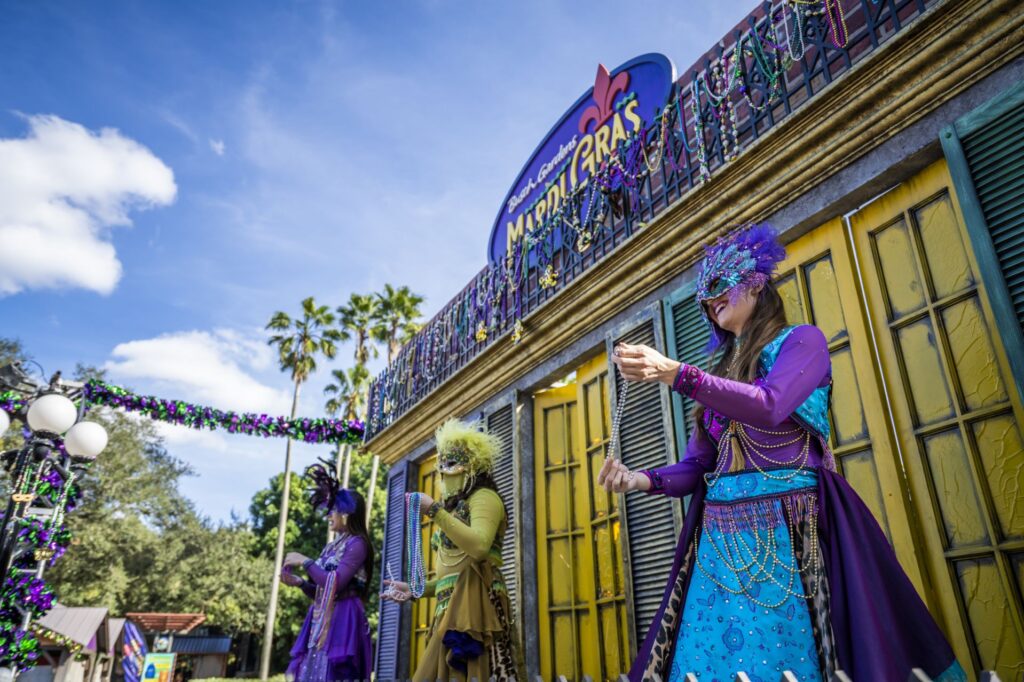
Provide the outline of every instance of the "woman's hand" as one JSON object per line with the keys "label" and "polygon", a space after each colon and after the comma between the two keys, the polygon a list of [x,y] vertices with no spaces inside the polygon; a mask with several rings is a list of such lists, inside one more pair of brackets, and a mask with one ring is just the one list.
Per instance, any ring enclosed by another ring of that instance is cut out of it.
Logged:
{"label": "woman's hand", "polygon": [[381,594],[382,599],[399,603],[407,601],[413,597],[408,583],[400,581],[386,579],[382,582],[387,587]]}
{"label": "woman's hand", "polygon": [[629,381],[636,381],[647,382],[660,381],[671,386],[678,373],[681,363],[666,357],[651,347],[641,344],[637,345],[621,343],[615,347],[612,357],[613,362],[617,365],[624,378]]}
{"label": "woman's hand", "polygon": [[282,568],[280,575],[281,581],[286,585],[294,587],[298,587],[302,585],[303,579],[295,575],[287,568]]}
{"label": "woman's hand", "polygon": [[290,552],[284,557],[283,566],[288,567],[301,566],[304,562],[308,560],[308,557],[298,552]]}
{"label": "woman's hand", "polygon": [[428,495],[424,493],[420,493],[419,501],[420,503],[420,513],[425,515],[430,507],[435,501]]}
{"label": "woman's hand", "polygon": [[638,474],[629,470],[620,460],[606,459],[598,475],[597,482],[608,492],[620,493],[636,490],[647,491],[651,485],[647,476]]}

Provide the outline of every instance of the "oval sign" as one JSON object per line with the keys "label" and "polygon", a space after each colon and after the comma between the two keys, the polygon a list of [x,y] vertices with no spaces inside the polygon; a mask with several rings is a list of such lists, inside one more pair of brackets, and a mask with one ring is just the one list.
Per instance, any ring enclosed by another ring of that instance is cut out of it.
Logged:
{"label": "oval sign", "polygon": [[661,54],[651,53],[632,59],[611,72],[599,64],[595,84],[570,107],[535,150],[506,196],[493,226],[489,242],[489,261],[493,264],[501,263],[513,244],[544,221],[550,213],[558,209],[562,200],[587,179],[616,148],[619,142],[653,122],[655,116],[665,104],[675,79],[674,67],[669,59]]}

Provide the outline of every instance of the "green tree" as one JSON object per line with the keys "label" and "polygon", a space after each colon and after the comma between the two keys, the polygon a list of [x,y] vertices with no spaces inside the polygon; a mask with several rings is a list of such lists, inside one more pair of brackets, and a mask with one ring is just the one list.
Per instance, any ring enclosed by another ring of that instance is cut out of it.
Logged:
{"label": "green tree", "polygon": [[[366,393],[369,382],[369,372],[364,364],[357,364],[347,370],[332,370],[334,381],[325,387],[324,392],[329,397],[325,404],[326,413],[333,416],[340,414],[343,419],[353,419],[362,418],[366,403]],[[336,470],[344,488],[348,486],[352,448],[350,444],[339,445],[336,455]]]}
{"label": "green tree", "polygon": [[386,284],[383,292],[375,294],[378,303],[376,316],[377,330],[376,339],[387,346],[387,359],[390,364],[395,358],[402,345],[412,338],[421,327],[420,320],[422,313],[420,307],[424,301],[423,297],[415,294],[405,285],[396,289],[390,284]]}
{"label": "green tree", "polygon": [[371,357],[376,358],[379,353],[376,347],[369,342],[374,339],[383,341],[386,336],[386,327],[381,323],[380,298],[374,295],[358,294],[352,293],[347,304],[337,308],[340,327],[350,333],[355,342],[354,359],[357,365],[365,365]]}
{"label": "green tree", "polygon": [[[335,317],[326,306],[318,306],[312,296],[301,301],[302,315],[294,320],[286,313],[281,311],[275,312],[266,328],[275,332],[267,342],[278,349],[280,370],[289,372],[294,385],[291,418],[295,419],[301,386],[317,368],[317,358],[321,355],[327,358],[335,357],[337,350],[337,342],[347,339],[347,333],[334,327]],[[273,570],[260,667],[260,680],[266,680],[268,676],[280,580],[278,570]],[[285,529],[288,515],[291,459],[291,439],[287,439],[283,484],[274,567],[280,566],[283,560]]]}
{"label": "green tree", "polygon": [[[0,337],[0,367],[16,362],[23,364],[28,362],[30,358],[19,340]],[[20,429],[12,425],[5,434],[0,434],[0,452],[21,447],[24,443]],[[6,471],[0,470],[0,482],[4,484],[3,492],[6,492],[6,486],[7,480]]]}
{"label": "green tree", "polygon": [[[422,296],[415,294],[405,285],[396,289],[390,284],[386,284],[383,292],[376,294],[378,305],[376,320],[377,324],[374,338],[380,342],[386,344],[388,364],[393,362],[403,344],[408,342],[422,327],[420,320],[422,316],[421,306],[424,300]],[[372,455],[371,461],[370,484],[367,505],[367,516],[372,522],[375,497],[376,484],[379,477],[379,457]]]}
{"label": "green tree", "polygon": [[[62,602],[73,605],[110,607],[115,613],[134,611],[206,612],[207,622],[231,633],[257,632],[264,614],[271,561],[254,552],[255,536],[247,526],[238,523],[216,527],[199,516],[191,502],[182,496],[177,488],[182,477],[192,474],[190,468],[167,452],[152,423],[110,408],[93,408],[87,419],[101,423],[109,434],[109,445],[78,481],[82,495],[78,507],[66,517],[74,538],[66,555],[47,573]],[[76,373],[76,379],[102,378],[102,373],[81,366]]]}

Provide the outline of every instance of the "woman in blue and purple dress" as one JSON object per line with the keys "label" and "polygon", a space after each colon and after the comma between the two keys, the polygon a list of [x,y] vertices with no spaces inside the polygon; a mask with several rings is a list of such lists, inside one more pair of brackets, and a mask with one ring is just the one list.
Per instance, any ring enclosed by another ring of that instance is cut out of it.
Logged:
{"label": "woman in blue and purple dress", "polygon": [[711,330],[710,353],[720,352],[711,372],[669,359],[647,346],[619,345],[613,358],[627,381],[661,381],[696,402],[694,433],[680,462],[661,468],[633,473],[619,461],[607,460],[598,481],[613,492],[641,491],[675,497],[692,495],[664,598],[630,672],[631,682],[656,679],[682,682],[690,672],[700,680],[732,680],[742,670],[753,680],[775,681],[788,669],[800,680],[829,680],[838,668],[857,681],[904,681],[915,667],[944,682],[966,679],[944,636],[924,606],[870,511],[838,473],[829,447],[830,357],[825,335],[813,325],[787,326],[782,300],[770,280],[785,252],[770,227],[754,225],[738,230],[708,249],[698,275],[697,301]]}
{"label": "woman in blue and purple dress", "polygon": [[[313,482],[311,501],[314,507],[328,510],[328,522],[336,537],[326,545],[318,558],[314,560],[298,553],[289,553],[285,558],[281,576],[285,584],[300,588],[313,601],[291,652],[292,659],[286,673],[288,679],[300,682],[338,682],[370,679],[372,664],[372,642],[363,603],[371,592],[369,581],[375,556],[365,525],[366,512],[364,498],[357,492],[341,488],[330,467],[317,464],[308,468],[306,474]],[[292,572],[300,566],[309,577],[305,580]]]}

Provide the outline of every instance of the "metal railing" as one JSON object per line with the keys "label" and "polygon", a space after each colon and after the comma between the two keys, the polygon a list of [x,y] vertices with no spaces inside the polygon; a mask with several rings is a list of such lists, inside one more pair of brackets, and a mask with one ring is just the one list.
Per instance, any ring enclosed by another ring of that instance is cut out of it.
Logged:
{"label": "metal railing", "polygon": [[[932,678],[919,668],[914,668],[905,682],[932,682]],[[981,671],[978,676],[979,682],[1001,682],[999,675],[993,671]],[[852,682],[851,677],[842,670],[838,670],[830,677],[829,682]],[[799,678],[790,671],[784,671],[779,675],[778,682],[797,682]],[[733,678],[733,682],[751,682],[750,676],[746,673],[741,671]],[[693,673],[687,673],[683,679],[687,682],[698,682],[697,676]],[[630,682],[627,674],[622,674],[615,678],[615,682]],[[654,673],[648,682],[665,682],[660,676]],[[570,682],[569,678],[563,675],[553,678],[555,682]],[[594,682],[593,678],[588,675],[582,675],[581,682]],[[537,674],[531,682],[546,682],[545,678]],[[411,682],[411,680],[379,680],[375,682]],[[492,676],[488,682],[498,682],[497,678]],[[472,678],[472,682],[477,682],[476,678]]]}
{"label": "metal railing", "polygon": [[409,342],[370,385],[366,440],[372,439],[494,342],[517,342],[520,335],[529,333],[528,317],[640,229],[834,81],[939,0],[790,0],[776,0],[760,5],[700,63],[695,65],[678,80],[660,118],[642,135],[620,144],[615,162],[604,166],[558,213],[523,240],[505,263],[485,267]]}

